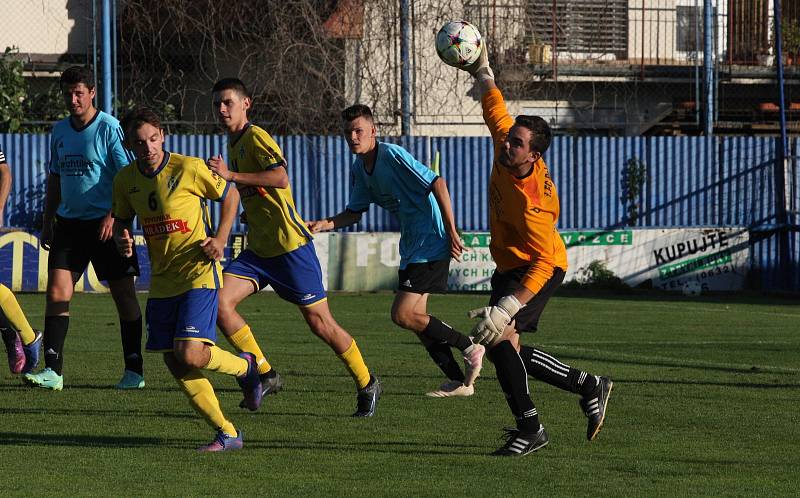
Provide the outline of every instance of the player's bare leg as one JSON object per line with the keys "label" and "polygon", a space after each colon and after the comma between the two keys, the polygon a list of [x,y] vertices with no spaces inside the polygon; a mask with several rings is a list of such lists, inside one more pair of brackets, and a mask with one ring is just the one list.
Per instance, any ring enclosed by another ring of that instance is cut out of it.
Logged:
{"label": "player's bare leg", "polygon": [[[394,323],[401,327],[415,332],[432,359],[449,380],[441,385],[439,389],[426,394],[433,397],[468,396],[474,393],[473,383],[479,374],[485,349],[479,345],[474,345],[467,337],[427,312],[428,293],[422,294],[402,291],[398,291],[392,306],[391,316]],[[453,355],[451,347],[456,347],[461,351],[465,365],[464,373]]]}

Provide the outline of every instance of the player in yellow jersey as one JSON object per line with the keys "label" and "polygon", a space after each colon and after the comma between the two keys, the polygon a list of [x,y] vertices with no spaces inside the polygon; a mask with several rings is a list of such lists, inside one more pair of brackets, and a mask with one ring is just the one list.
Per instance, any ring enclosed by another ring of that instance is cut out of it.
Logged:
{"label": "player in yellow jersey", "polygon": [[[201,159],[164,151],[164,135],[158,116],[147,107],[130,111],[123,121],[127,147],[135,153],[136,161],[122,169],[114,178],[113,191],[114,237],[121,256],[128,256],[133,252],[132,219],[138,216],[147,246],[151,265],[151,286],[146,309],[147,338],[146,351],[163,353],[165,363],[194,408],[218,434],[212,442],[197,449],[201,451],[222,451],[239,449],[243,446],[242,435],[223,414],[211,383],[202,373],[203,369],[235,376],[243,391],[248,409],[257,410],[263,396],[254,355],[245,352],[237,356],[215,346],[218,290],[222,286],[220,261],[238,208],[239,195],[226,181],[209,171]],[[212,231],[206,200],[221,201],[221,217],[215,235]]]}
{"label": "player in yellow jersey", "polygon": [[248,223],[248,247],[224,270],[224,286],[220,294],[218,325],[235,349],[255,354],[259,363],[262,382],[268,392],[280,387],[280,382],[255,341],[249,326],[235,308],[241,301],[269,285],[284,299],[297,305],[312,332],[325,342],[343,362],[355,382],[357,391],[357,408],[354,417],[373,417],[382,389],[379,379],[370,373],[355,341],[335,320],[330,311],[322,281],[321,268],[312,243],[312,237],[295,207],[290,187],[286,161],[276,143],[266,131],[248,121],[247,112],[252,102],[243,81],[235,78],[226,78],[215,83],[212,92],[214,110],[229,136],[228,153],[230,168],[220,156],[208,159],[209,168],[224,179],[235,184],[241,195],[241,200]]}
{"label": "player in yellow jersey", "polygon": [[492,290],[489,306],[470,312],[470,316],[479,320],[472,333],[473,337],[488,348],[487,356],[495,365],[497,376],[516,421],[517,428],[507,430],[507,443],[493,454],[501,456],[524,456],[547,445],[549,440],[531,398],[527,380],[528,375],[564,390],[582,395],[580,404],[588,418],[587,438],[593,441],[603,424],[613,381],[568,366],[548,353],[519,343],[519,333],[536,331],[539,318],[546,303],[563,280],[567,266],[566,250],[556,228],[560,208],[557,192],[543,157],[551,142],[551,129],[539,116],[510,116],[489,64],[485,45],[479,59],[465,69],[476,78],[482,97],[483,115],[494,144],[494,157],[489,184],[490,251],[498,267],[491,278]]}
{"label": "player in yellow jersey", "polygon": [[[0,282],[0,334],[6,348],[9,366],[12,373],[29,373],[37,366],[42,339],[42,333],[32,329],[12,291]],[[2,149],[0,149],[0,227],[3,227],[3,215],[4,209],[12,183],[12,177],[10,169]]]}

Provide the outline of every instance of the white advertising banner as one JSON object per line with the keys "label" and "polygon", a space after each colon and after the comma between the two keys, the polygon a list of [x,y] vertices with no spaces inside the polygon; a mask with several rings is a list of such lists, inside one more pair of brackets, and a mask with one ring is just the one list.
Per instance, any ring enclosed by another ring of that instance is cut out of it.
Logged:
{"label": "white advertising banner", "polygon": [[[590,264],[600,262],[615,275],[632,287],[642,286],[681,291],[688,285],[695,285],[702,290],[728,291],[741,289],[744,284],[749,262],[749,237],[745,228],[685,228],[681,229],[634,229],[599,231],[565,231],[560,234],[567,247],[569,266],[565,281],[584,279]],[[334,233],[317,235],[315,242],[327,286],[331,290],[373,290],[397,288],[398,248],[399,233]],[[460,262],[451,262],[448,286],[452,291],[488,291],[495,266],[489,250],[489,233],[463,233],[466,250]]]}

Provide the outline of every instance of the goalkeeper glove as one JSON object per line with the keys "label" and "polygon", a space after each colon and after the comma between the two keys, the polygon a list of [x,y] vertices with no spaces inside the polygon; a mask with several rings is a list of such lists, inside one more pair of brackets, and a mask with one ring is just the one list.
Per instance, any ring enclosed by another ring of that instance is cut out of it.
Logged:
{"label": "goalkeeper glove", "polygon": [[509,295],[500,299],[496,305],[473,310],[468,313],[469,318],[480,318],[480,320],[473,329],[470,335],[480,344],[491,347],[497,342],[502,335],[503,331],[513,318],[524,305],[513,295]]}
{"label": "goalkeeper glove", "polygon": [[488,47],[484,39],[479,56],[473,63],[462,68],[468,72],[480,82],[491,79],[494,80],[494,75],[488,60]]}

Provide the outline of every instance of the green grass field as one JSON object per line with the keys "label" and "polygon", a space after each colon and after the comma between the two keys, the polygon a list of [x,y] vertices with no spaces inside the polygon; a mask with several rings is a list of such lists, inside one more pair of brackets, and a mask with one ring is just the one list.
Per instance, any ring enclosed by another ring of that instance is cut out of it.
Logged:
{"label": "green grass field", "polygon": [[[196,454],[192,448],[209,441],[214,434],[191,409],[156,354],[145,356],[147,389],[133,393],[112,390],[122,370],[116,315],[109,295],[75,295],[66,349],[63,393],[26,388],[3,367],[0,376],[0,496],[245,496],[495,496],[796,496],[799,437],[797,404],[800,397],[800,307],[789,301],[729,297],[690,299],[643,295],[602,298],[558,296],[547,307],[538,333],[522,338],[576,367],[610,376],[615,382],[605,427],[596,442],[585,441],[585,420],[575,396],[531,380],[533,399],[552,440],[549,446],[522,459],[503,459],[487,455],[501,445],[501,428],[513,422],[488,361],[473,397],[464,399],[431,399],[422,394],[440,384],[442,377],[413,336],[391,324],[388,316],[392,294],[333,294],[330,304],[338,321],[356,337],[369,367],[382,378],[385,390],[376,418],[351,419],[356,402],[352,383],[336,356],[307,330],[296,309],[269,293],[248,299],[242,307],[271,362],[286,379],[284,391],[268,398],[255,415],[238,408],[240,393],[233,378],[212,375],[224,411],[245,434],[245,450],[221,454]],[[486,295],[432,296],[430,311],[463,331],[471,326],[464,312],[485,303]],[[43,295],[20,295],[20,300],[34,327],[42,326]]]}

